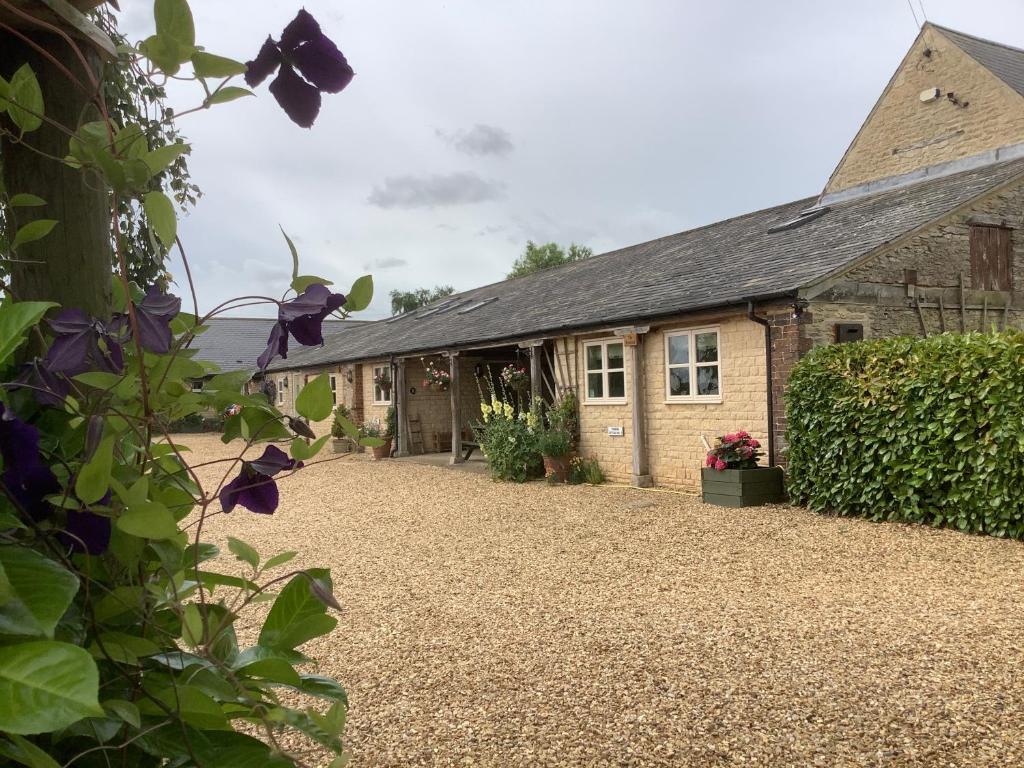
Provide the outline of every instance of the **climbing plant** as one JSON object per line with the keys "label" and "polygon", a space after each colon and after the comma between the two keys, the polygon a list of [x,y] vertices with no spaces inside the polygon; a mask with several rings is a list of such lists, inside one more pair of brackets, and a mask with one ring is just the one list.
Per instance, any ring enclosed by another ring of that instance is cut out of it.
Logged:
{"label": "climbing plant", "polygon": [[[169,76],[194,82],[200,103],[159,117],[171,128],[153,131],[132,108],[110,108],[111,88],[89,85],[60,62],[86,59],[78,41],[45,21],[33,21],[46,36],[23,35],[27,48],[87,87],[89,107],[74,124],[60,124],[67,151],[39,154],[33,161],[82,175],[68,189],[108,189],[105,215],[116,268],[101,260],[112,299],[96,313],[50,301],[19,301],[17,280],[7,286],[0,307],[0,749],[4,763],[47,768],[58,766],[298,766],[307,761],[284,748],[283,734],[296,730],[344,762],[343,732],[349,702],[341,683],[318,674],[303,645],[334,630],[338,606],[327,569],[293,567],[294,551],[259,552],[241,539],[230,539],[224,554],[204,538],[204,525],[213,515],[273,514],[281,501],[278,483],[315,462],[328,436],[317,439],[304,423],[281,414],[263,394],[243,394],[251,371],[224,373],[197,359],[190,345],[212,316],[261,301],[276,306],[278,319],[254,370],[288,354],[289,343],[320,345],[324,318],[365,309],[372,295],[372,279],[363,276],[345,293],[335,292],[327,279],[300,274],[298,252],[285,236],[293,265],[291,287],[280,297],[246,296],[202,313],[193,297],[190,311],[155,278],[159,271],[130,269],[127,248],[148,248],[152,264],[162,266],[167,250],[180,246],[175,208],[162,179],[190,149],[173,126],[184,116],[253,94],[234,81],[243,75],[251,89],[276,71],[270,91],[295,123],[313,125],[323,93],[338,93],[353,77],[345,58],[305,10],[247,64],[220,57],[197,45],[191,12],[186,0],[155,0],[155,32],[136,49],[123,44],[107,70],[158,90]],[[0,83],[0,134],[5,146],[33,150],[33,133],[57,122],[46,96],[59,90],[26,62]],[[42,189],[0,189],[4,229],[0,255],[7,263],[23,263],[26,246],[44,241],[67,222],[45,216],[51,204]],[[224,458],[196,464],[165,426],[197,414],[222,412],[231,404],[222,437],[230,453]],[[308,383],[296,399],[297,412],[313,422],[332,412],[330,382],[322,375]],[[271,604],[252,643],[241,644],[235,628],[263,601]],[[130,209],[145,237],[124,231],[125,211]],[[239,560],[240,572],[225,573],[217,558]],[[190,390],[188,379],[208,378],[201,393]],[[20,5],[0,0],[0,6],[14,14]]]}

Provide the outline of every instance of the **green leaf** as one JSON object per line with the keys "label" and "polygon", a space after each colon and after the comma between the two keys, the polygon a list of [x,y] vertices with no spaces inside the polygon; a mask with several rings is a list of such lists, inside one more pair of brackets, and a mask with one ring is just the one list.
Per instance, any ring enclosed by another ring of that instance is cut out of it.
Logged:
{"label": "green leaf", "polygon": [[[222,708],[216,701],[197,687],[188,685],[169,686],[153,693],[154,697],[179,714],[185,722],[202,730],[231,730],[230,726]],[[139,709],[142,714],[163,717],[165,712],[152,701],[142,700],[139,704]]]}
{"label": "green leaf", "polygon": [[27,223],[18,229],[11,247],[15,249],[22,245],[39,240],[49,234],[59,221],[48,219],[38,219]]}
{"label": "green leaf", "polygon": [[224,78],[244,74],[247,66],[241,62],[228,58],[201,51],[196,53],[191,57],[195,74],[201,78]]}
{"label": "green leaf", "polygon": [[177,221],[172,201],[165,194],[159,191],[151,191],[144,196],[143,205],[150,226],[165,248],[169,248],[174,243],[177,229]]}
{"label": "green leaf", "polygon": [[182,46],[191,48],[195,46],[195,31],[193,18],[188,2],[184,0],[155,0],[154,7],[154,14],[157,36],[173,40]]}
{"label": "green leaf", "polygon": [[328,374],[321,374],[304,386],[295,400],[295,408],[298,414],[313,422],[322,421],[332,414],[334,404]]}
{"label": "green leaf", "polygon": [[2,546],[0,550],[0,565],[5,573],[12,599],[0,605],[0,632],[11,634],[42,635],[52,638],[55,627],[70,605],[79,588],[79,579],[60,564],[29,548],[17,546]]}
{"label": "green leaf", "polygon": [[372,275],[364,275],[356,280],[353,284],[346,297],[345,309],[351,312],[362,311],[368,307],[373,297],[373,280]]}
{"label": "green leaf", "polygon": [[250,90],[245,88],[234,86],[226,86],[212,93],[204,102],[207,106],[212,105],[226,103],[248,96],[256,95]]}
{"label": "green leaf", "polygon": [[178,531],[177,524],[174,516],[165,505],[154,501],[146,501],[140,504],[133,504],[117,519],[116,524],[118,529],[128,534],[142,538],[157,539],[169,539],[177,535]]}
{"label": "green leaf", "polygon": [[310,569],[307,575],[299,574],[292,578],[276,599],[261,630],[258,641],[259,645],[276,650],[291,650],[311,639],[328,633],[337,625],[336,619],[327,615],[325,607],[311,591],[309,579],[320,579],[330,584],[329,570],[323,569]]}
{"label": "green leaf", "polygon": [[294,278],[289,286],[298,293],[302,293],[311,285],[315,284],[328,285],[332,285],[332,282],[320,277],[308,275],[303,275]]}
{"label": "green leaf", "polygon": [[6,96],[7,100],[6,105],[7,111],[11,119],[22,132],[30,132],[39,128],[42,123],[42,118],[38,116],[44,114],[44,104],[42,92],[37,79],[30,65],[26,63],[17,70],[9,82]]}
{"label": "green leaf", "polygon": [[325,676],[305,674],[301,676],[301,682],[297,689],[306,694],[339,702],[347,706],[348,702],[346,690],[336,681]]}
{"label": "green leaf", "polygon": [[330,435],[325,435],[308,445],[303,438],[297,438],[292,441],[290,448],[290,456],[296,460],[305,461],[316,456],[331,437]]}
{"label": "green leaf", "polygon": [[0,303],[0,366],[4,365],[17,348],[22,344],[27,337],[28,330],[38,323],[46,311],[60,305],[50,302],[13,302],[6,300]]}
{"label": "green leaf", "polygon": [[297,250],[292,240],[279,224],[282,234],[285,238],[291,254],[293,265],[292,277],[293,281],[298,278],[299,258]]}
{"label": "green leaf", "polygon": [[263,679],[297,688],[301,687],[301,680],[298,674],[288,662],[280,658],[268,658],[252,662],[236,670],[237,674]]}
{"label": "green leaf", "polygon": [[15,734],[8,734],[9,742],[0,742],[0,754],[30,768],[62,768],[59,764],[45,752],[33,743]]}
{"label": "green leaf", "polygon": [[145,56],[159,69],[167,75],[175,75],[180,69],[181,64],[189,59],[195,50],[194,46],[187,46],[168,36],[152,35],[140,43],[139,50]]}
{"label": "green leaf", "polygon": [[129,701],[123,700],[112,699],[102,702],[103,708],[111,714],[119,718],[133,727],[138,728],[141,726],[141,717],[137,706]]}
{"label": "green leaf", "polygon": [[257,569],[260,561],[260,556],[257,551],[244,541],[233,537],[228,537],[228,546],[230,551],[240,560],[249,564],[253,569]]}
{"label": "green leaf", "polygon": [[65,643],[50,641],[34,641],[5,647],[0,655],[0,731],[25,735],[54,731],[68,726],[85,717],[102,717],[104,713],[98,702],[98,672],[94,661],[85,649]]}
{"label": "green leaf", "polygon": [[13,195],[7,203],[12,207],[36,207],[46,205],[46,201],[40,197],[27,193],[21,193]]}
{"label": "green leaf", "polygon": [[82,502],[88,505],[98,502],[106,493],[110,487],[110,482],[113,459],[114,436],[110,435],[103,439],[90,461],[81,468],[75,482],[75,493]]}
{"label": "green leaf", "polygon": [[263,571],[267,571],[284,564],[293,559],[298,553],[294,551],[285,551],[271,557],[264,564]]}
{"label": "green leaf", "polygon": [[363,437],[358,440],[359,445],[366,447],[381,447],[385,445],[385,440],[373,437]]}
{"label": "green leaf", "polygon": [[158,147],[147,153],[142,159],[148,168],[151,174],[155,175],[163,171],[176,161],[181,155],[191,153],[191,146],[182,142],[176,142]]}

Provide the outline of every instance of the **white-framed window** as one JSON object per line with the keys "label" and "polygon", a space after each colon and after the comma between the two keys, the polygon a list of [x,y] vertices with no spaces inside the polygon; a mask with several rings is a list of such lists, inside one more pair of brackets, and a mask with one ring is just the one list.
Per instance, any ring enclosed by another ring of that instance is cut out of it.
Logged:
{"label": "white-framed window", "polygon": [[278,380],[277,391],[277,402],[279,405],[284,403],[285,396],[285,392],[288,388],[288,376],[283,376]]}
{"label": "white-framed window", "polygon": [[190,388],[193,393],[200,393],[203,391],[204,383],[203,379],[193,379],[190,383]]}
{"label": "white-framed window", "polygon": [[392,401],[392,392],[391,369],[390,365],[372,367],[373,399],[374,405],[390,405]]}
{"label": "white-framed window", "polygon": [[332,404],[337,405],[337,378],[335,374],[329,374],[329,381],[331,392],[332,400]]}
{"label": "white-framed window", "polygon": [[624,343],[621,339],[609,339],[584,343],[585,382],[586,392],[585,402],[596,403],[626,403]]}
{"label": "white-framed window", "polygon": [[720,334],[717,327],[671,331],[665,333],[665,356],[666,402],[721,402],[722,396]]}

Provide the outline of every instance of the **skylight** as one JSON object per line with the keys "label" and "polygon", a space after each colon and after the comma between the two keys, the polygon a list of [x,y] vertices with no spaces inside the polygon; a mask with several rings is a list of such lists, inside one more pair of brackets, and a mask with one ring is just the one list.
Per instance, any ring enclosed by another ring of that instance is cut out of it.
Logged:
{"label": "skylight", "polygon": [[831,210],[828,206],[817,206],[802,211],[794,218],[769,228],[767,232],[774,233],[794,229],[807,223],[823,216]]}
{"label": "skylight", "polygon": [[455,314],[461,315],[466,314],[486,305],[496,301],[498,297],[490,297],[466,307],[458,310]]}

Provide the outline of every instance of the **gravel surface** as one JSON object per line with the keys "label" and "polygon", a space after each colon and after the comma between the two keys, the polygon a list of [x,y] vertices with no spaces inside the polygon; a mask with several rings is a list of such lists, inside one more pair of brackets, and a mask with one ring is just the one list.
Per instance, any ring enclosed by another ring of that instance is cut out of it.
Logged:
{"label": "gravel surface", "polygon": [[[351,704],[347,740],[355,766],[479,765],[524,766],[670,765],[717,766],[1003,766],[1024,764],[1023,614],[1021,601],[1024,549],[1020,544],[921,528],[823,517],[783,506],[738,510],[715,508],[683,494],[608,487],[515,486],[448,469],[358,458],[308,468],[281,483],[282,505],[272,518],[240,511],[208,521],[211,539],[237,534],[265,552],[301,549],[300,564],[330,566],[344,611],[332,636],[305,648],[349,689]],[[226,449],[214,438],[186,436],[197,460],[209,460]]]}

